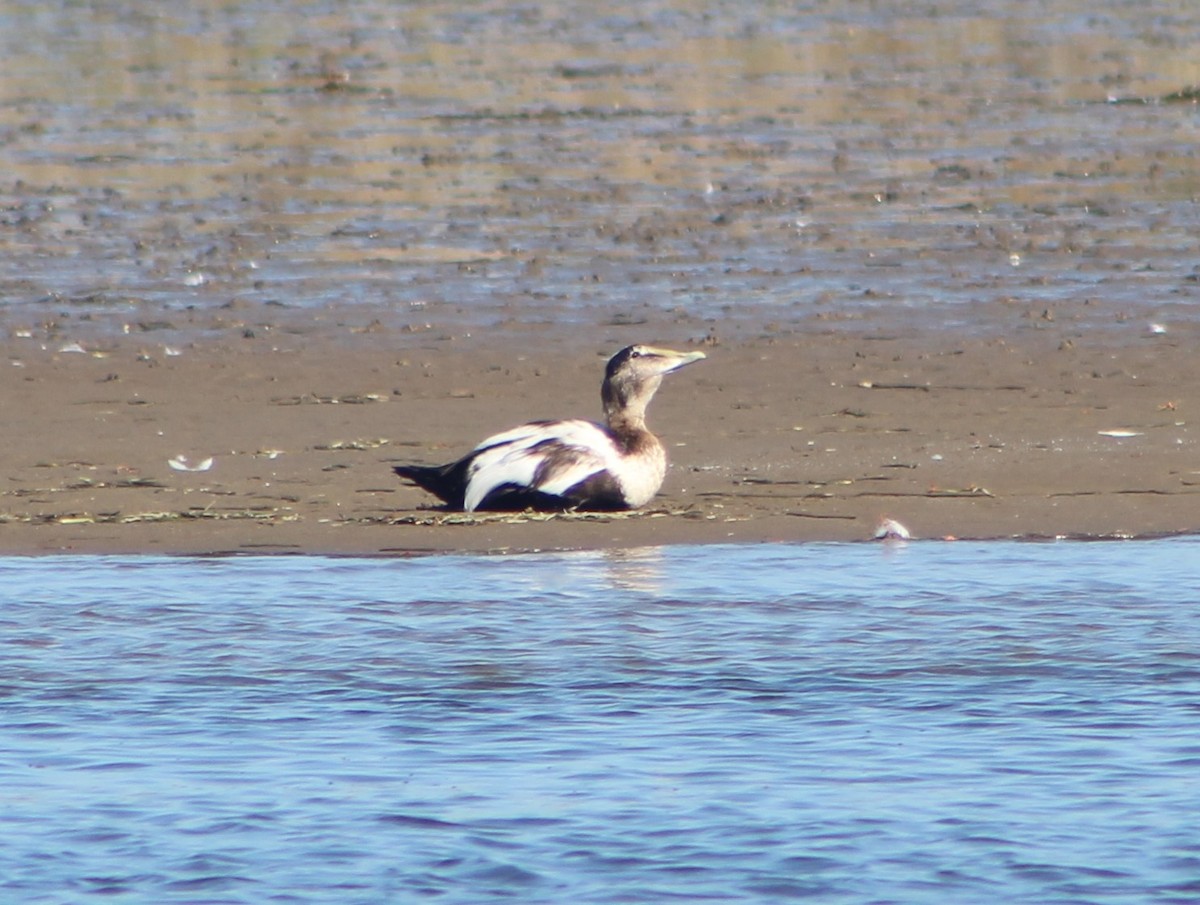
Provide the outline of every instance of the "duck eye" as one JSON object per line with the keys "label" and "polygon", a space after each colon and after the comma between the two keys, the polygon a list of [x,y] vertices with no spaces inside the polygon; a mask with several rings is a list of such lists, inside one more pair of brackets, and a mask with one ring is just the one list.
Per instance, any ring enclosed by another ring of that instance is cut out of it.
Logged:
{"label": "duck eye", "polygon": [[642,352],[637,349],[631,350],[630,357],[633,358],[638,358],[642,356]]}

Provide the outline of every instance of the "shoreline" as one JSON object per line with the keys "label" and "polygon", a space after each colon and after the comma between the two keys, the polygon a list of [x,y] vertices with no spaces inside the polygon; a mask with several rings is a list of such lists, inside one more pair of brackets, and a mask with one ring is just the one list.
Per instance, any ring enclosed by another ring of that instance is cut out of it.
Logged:
{"label": "shoreline", "polygon": [[[587,346],[568,331],[493,330],[483,339],[313,331],[292,347],[196,340],[168,358],[120,337],[76,353],[25,338],[0,343],[15,383],[0,525],[4,554],[96,553],[197,555],[291,553],[388,556],[618,548],[681,544],[870,540],[883,517],[902,522],[916,539],[1160,537],[1200,531],[1200,463],[1183,388],[1196,382],[1195,329],[1185,325],[1165,336],[1132,335],[1118,342],[1107,332],[1057,327],[1016,329],[1007,337],[936,334],[896,324],[888,331],[844,333],[818,326],[783,335],[713,343],[695,330],[665,323],[603,328]],[[650,408],[649,423],[667,447],[673,463],[659,497],[642,513],[546,516],[443,513],[427,495],[390,475],[392,463],[449,461],[488,433],[539,417],[599,416],[598,388],[606,355],[632,341],[705,349],[708,359],[669,377]],[[192,467],[212,458],[208,471],[176,471],[169,460]]]}

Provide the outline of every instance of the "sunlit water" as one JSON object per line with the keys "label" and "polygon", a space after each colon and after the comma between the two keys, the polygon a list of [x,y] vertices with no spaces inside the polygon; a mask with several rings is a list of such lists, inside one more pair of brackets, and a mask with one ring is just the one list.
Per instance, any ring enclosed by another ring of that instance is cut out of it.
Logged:
{"label": "sunlit water", "polygon": [[410,559],[247,558],[243,559],[53,558],[1,560],[0,900],[7,902],[662,902],[1193,902],[1200,887],[1200,538],[1144,542],[679,547],[612,553]]}

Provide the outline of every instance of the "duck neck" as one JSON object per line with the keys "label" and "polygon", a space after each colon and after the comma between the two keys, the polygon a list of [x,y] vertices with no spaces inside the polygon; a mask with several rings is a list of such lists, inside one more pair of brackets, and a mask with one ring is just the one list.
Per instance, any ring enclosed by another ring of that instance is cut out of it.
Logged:
{"label": "duck neck", "polygon": [[642,381],[607,380],[602,387],[602,402],[607,425],[612,432],[626,441],[627,446],[649,434],[646,424],[646,410],[658,387],[661,378],[656,377]]}
{"label": "duck neck", "polygon": [[606,422],[610,430],[615,434],[621,437],[630,437],[644,433],[647,429],[645,419],[645,405],[610,406],[606,404],[605,409]]}

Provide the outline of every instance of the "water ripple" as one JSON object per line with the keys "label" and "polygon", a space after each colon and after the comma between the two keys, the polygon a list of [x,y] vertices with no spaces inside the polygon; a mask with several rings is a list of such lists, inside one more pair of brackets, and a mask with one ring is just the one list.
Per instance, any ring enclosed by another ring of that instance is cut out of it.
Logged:
{"label": "water ripple", "polygon": [[62,558],[2,560],[3,839],[0,895],[29,903],[103,896],[110,901],[380,901],[436,896],[443,901],[821,901],[1186,901],[1200,860],[1195,722],[1200,694],[1199,541],[1181,539],[1123,544],[912,544],[904,548],[829,545],[680,548],[496,558],[445,557],[420,560]]}

